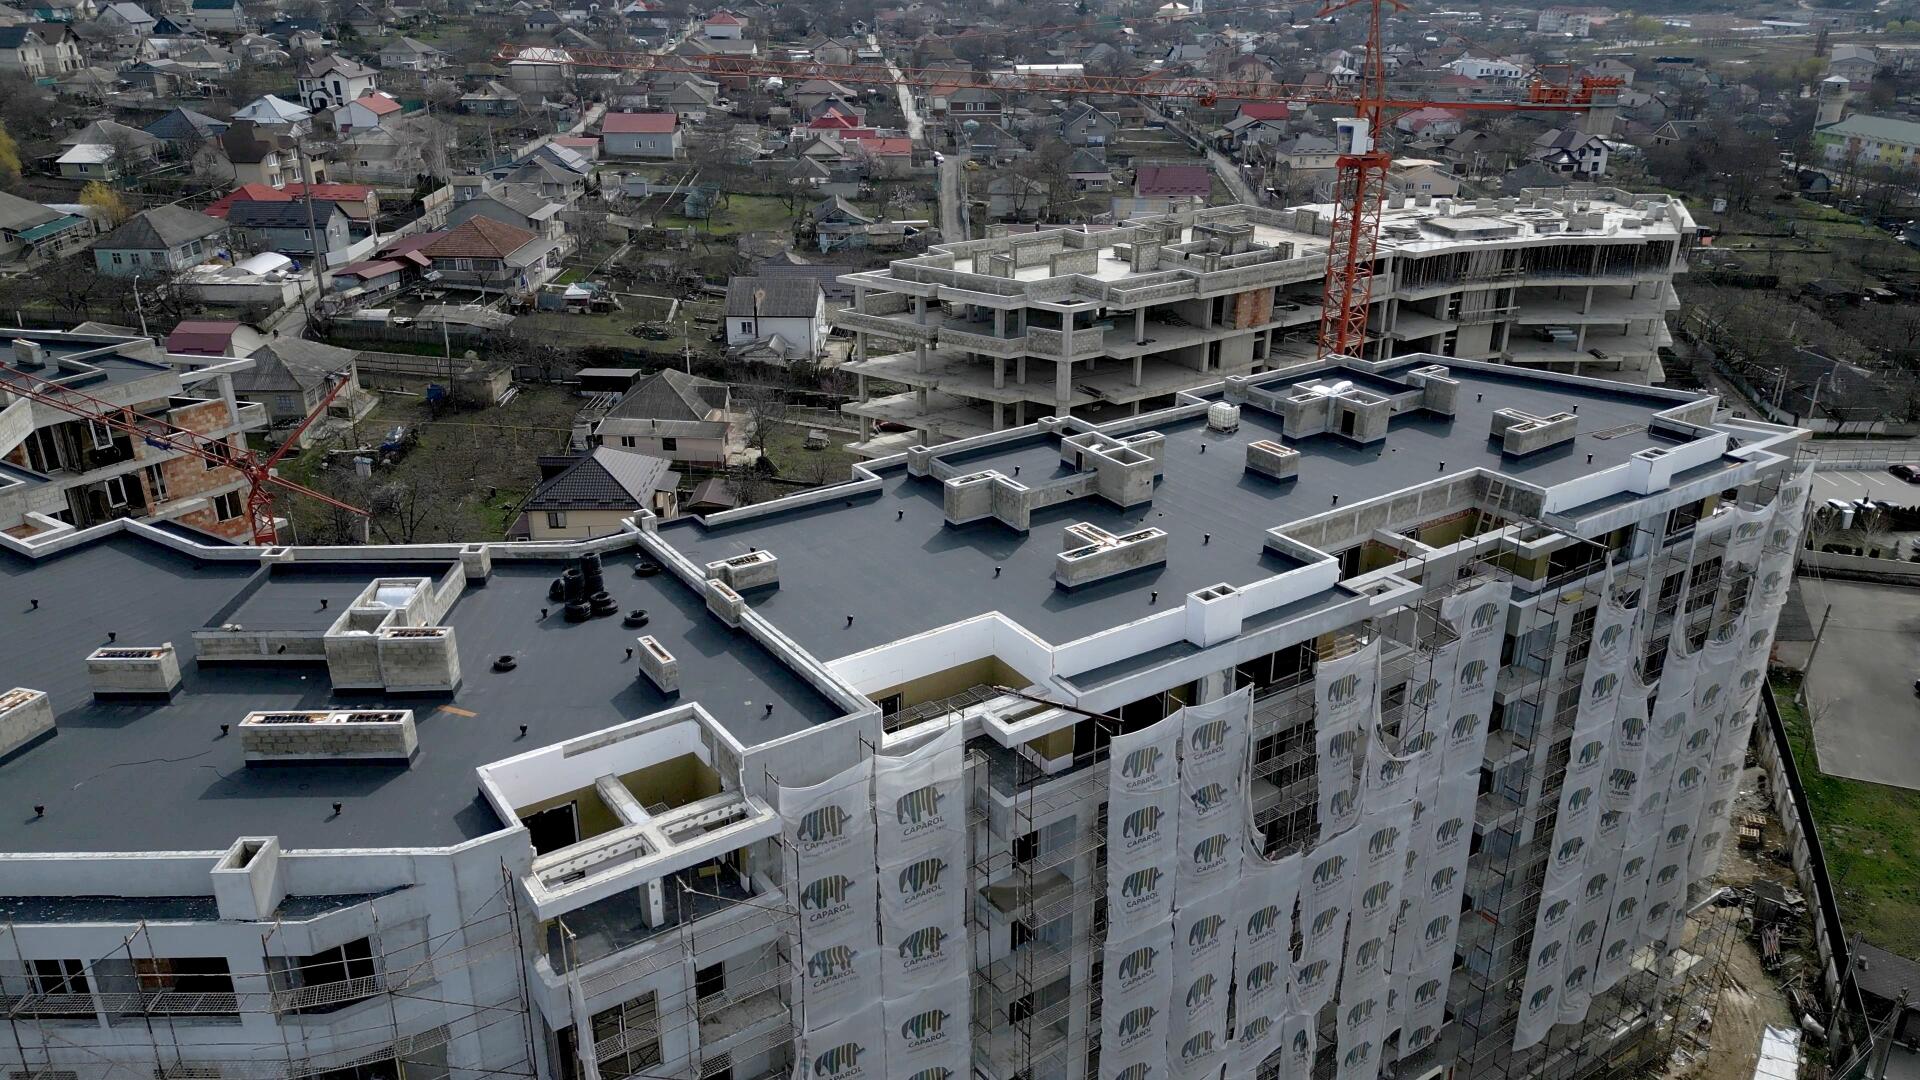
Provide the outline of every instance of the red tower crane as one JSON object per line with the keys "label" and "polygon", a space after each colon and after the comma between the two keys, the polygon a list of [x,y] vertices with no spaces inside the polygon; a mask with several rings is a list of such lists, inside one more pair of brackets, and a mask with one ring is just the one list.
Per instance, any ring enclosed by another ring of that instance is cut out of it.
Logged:
{"label": "red tower crane", "polygon": [[239,472],[248,482],[246,506],[254,544],[266,546],[278,541],[272,506],[275,488],[299,494],[366,518],[369,512],[276,474],[273,470],[298,439],[352,381],[344,371],[330,374],[330,387],[318,405],[300,421],[276,450],[265,455],[139,412],[130,406],[118,405],[59,382],[11,368],[0,379],[0,392],[17,395],[49,408],[122,432],[157,449],[181,451],[214,466],[226,466]]}
{"label": "red tower crane", "polygon": [[1557,82],[1536,74],[1519,97],[1493,100],[1422,99],[1390,95],[1382,42],[1382,9],[1407,10],[1402,0],[1327,0],[1316,16],[1323,18],[1355,8],[1366,8],[1369,16],[1362,76],[1351,86],[1310,86],[1188,76],[1105,76],[1080,73],[1007,73],[764,60],[722,56],[697,56],[507,44],[495,54],[503,61],[530,61],[630,71],[691,73],[717,79],[781,78],[787,80],[823,79],[851,85],[975,88],[1059,96],[1113,95],[1157,99],[1187,99],[1209,107],[1222,100],[1344,106],[1354,111],[1353,119],[1340,121],[1341,154],[1338,159],[1319,337],[1319,355],[1358,355],[1365,346],[1380,222],[1392,154],[1377,148],[1377,136],[1392,115],[1425,108],[1487,112],[1584,111],[1609,105],[1625,83],[1621,78],[1584,76]]}

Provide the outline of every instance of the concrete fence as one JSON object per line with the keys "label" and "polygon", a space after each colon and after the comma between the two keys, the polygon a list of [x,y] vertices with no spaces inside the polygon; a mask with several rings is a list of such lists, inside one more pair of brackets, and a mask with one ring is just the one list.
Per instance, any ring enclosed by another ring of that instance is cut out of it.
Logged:
{"label": "concrete fence", "polygon": [[1799,567],[1812,569],[1831,576],[1868,578],[1874,580],[1895,580],[1901,583],[1912,583],[1920,580],[1920,563],[1898,560],[1825,552],[1802,548],[1797,559]]}
{"label": "concrete fence", "polygon": [[1802,777],[1792,755],[1787,732],[1771,687],[1765,686],[1760,699],[1761,722],[1755,725],[1755,754],[1768,779],[1772,806],[1787,837],[1791,863],[1802,892],[1813,900],[1813,946],[1819,969],[1819,990],[1829,1009],[1828,1031],[1838,1050],[1852,1044],[1855,1026],[1865,1023],[1865,1010],[1858,991],[1849,975],[1851,961],[1849,946],[1836,901],[1826,857],[1818,835]]}

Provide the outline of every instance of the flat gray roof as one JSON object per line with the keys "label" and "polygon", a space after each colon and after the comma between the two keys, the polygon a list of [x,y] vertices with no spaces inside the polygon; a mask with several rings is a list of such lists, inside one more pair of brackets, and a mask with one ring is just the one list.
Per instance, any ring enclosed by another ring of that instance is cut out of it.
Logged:
{"label": "flat gray roof", "polygon": [[[749,602],[815,655],[829,660],[996,609],[1056,645],[1182,604],[1187,592],[1221,582],[1240,586],[1299,565],[1264,548],[1266,531],[1332,509],[1334,495],[1351,504],[1474,467],[1492,468],[1527,483],[1550,487],[1622,463],[1640,449],[1674,444],[1646,429],[1654,415],[1680,404],[1670,397],[1619,387],[1564,384],[1455,366],[1450,373],[1462,383],[1451,420],[1419,412],[1397,414],[1385,442],[1363,447],[1329,434],[1298,441],[1302,457],[1297,481],[1274,481],[1245,471],[1243,447],[1260,438],[1284,442],[1281,418],[1253,407],[1243,408],[1237,434],[1210,433],[1201,416],[1148,427],[1165,435],[1164,472],[1151,504],[1123,511],[1093,496],[1036,511],[1025,536],[995,521],[945,525],[941,481],[909,476],[903,464],[886,469],[881,492],[712,527],[686,518],[662,526],[659,534],[700,565],[762,548],[780,559],[780,586],[748,595]],[[1116,533],[1153,525],[1169,533],[1167,563],[1068,591],[1055,587],[1051,576],[1063,528],[1084,520]],[[1493,412],[1512,407],[1543,415],[1579,406],[1579,434],[1572,442],[1520,458],[1506,457],[1490,434]],[[967,472],[991,468],[1030,481],[1059,473],[1059,436],[1034,435],[1005,444],[957,452],[944,459]],[[1387,379],[1321,370],[1262,385],[1266,390],[1334,378],[1383,392],[1407,389]]]}
{"label": "flat gray roof", "polygon": [[[0,761],[0,852],[222,850],[239,835],[278,835],[287,848],[444,846],[497,831],[502,824],[478,794],[477,766],[527,749],[587,733],[685,702],[700,702],[747,745],[786,735],[841,715],[837,707],[750,638],[711,617],[700,598],[670,575],[636,578],[625,561],[609,559],[606,584],[624,608],[645,607],[651,620],[644,632],[626,628],[618,615],[569,625],[546,596],[549,582],[566,563],[497,561],[489,581],[468,586],[444,621],[455,628],[464,680],[455,695],[333,694],[323,664],[194,664],[192,636],[237,603],[243,618],[313,628],[319,594],[351,598],[372,578],[407,569],[409,563],[320,563],[272,572],[249,562],[202,562],[131,534],[115,534],[75,550],[36,561],[0,554],[0,606],[9,630],[0,649],[0,685],[47,690],[57,710],[57,733]],[[421,748],[410,769],[380,765],[247,767],[237,737],[219,732],[254,710],[376,706],[414,709]],[[83,661],[112,631],[122,646],[173,642],[182,657],[183,684],[170,701],[94,701]],[[679,661],[681,689],[675,697],[658,693],[624,654],[639,633],[656,635]],[[518,657],[515,671],[492,672],[491,658],[503,652]],[[433,574],[449,565],[442,560],[412,564],[415,574]]]}

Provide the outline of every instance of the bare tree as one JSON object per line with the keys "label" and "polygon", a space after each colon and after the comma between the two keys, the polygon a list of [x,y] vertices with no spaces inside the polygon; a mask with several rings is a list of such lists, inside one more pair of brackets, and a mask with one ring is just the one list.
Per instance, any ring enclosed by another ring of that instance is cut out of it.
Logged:
{"label": "bare tree", "polygon": [[763,387],[748,387],[731,396],[734,410],[741,418],[746,427],[746,445],[763,453],[775,425],[785,419],[786,407],[777,391]]}

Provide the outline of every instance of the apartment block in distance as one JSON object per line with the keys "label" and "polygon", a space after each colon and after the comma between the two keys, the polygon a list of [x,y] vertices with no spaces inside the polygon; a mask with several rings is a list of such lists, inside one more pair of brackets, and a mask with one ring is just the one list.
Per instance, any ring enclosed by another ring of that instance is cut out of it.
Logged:
{"label": "apartment block in distance", "polygon": [[133,517],[33,545],[0,533],[0,607],[18,627],[0,664],[1,986],[13,1033],[0,1052],[12,1074],[100,1080],[119,1072],[263,1079],[517,1075],[547,1078],[1127,1078],[1186,1070],[1239,1077],[1578,1077],[1667,1059],[1722,981],[1703,919],[1808,496],[1799,430],[1733,417],[1715,398],[1422,352],[1220,378],[1102,426],[1068,415],[866,462],[849,482],[703,518],[631,518],[617,534],[579,542],[268,549],[210,544]]}
{"label": "apartment block in distance", "polygon": [[245,509],[245,480],[236,471],[181,452],[158,439],[144,439],[10,392],[13,385],[56,397],[72,390],[75,401],[90,409],[100,401],[168,425],[244,446],[245,433],[267,427],[265,407],[236,399],[231,375],[254,366],[251,360],[171,356],[149,339],[80,332],[0,330],[0,467],[0,532],[36,544],[121,518],[174,522],[221,539],[246,540],[253,534]]}
{"label": "apartment block in distance", "polygon": [[[854,332],[860,400],[843,408],[861,420],[862,438],[851,447],[872,457],[1014,427],[1048,415],[1105,421],[1169,405],[1178,390],[1314,359],[1332,207],[1322,205],[1276,211],[1236,205],[1131,221],[1105,232],[1062,228],[946,244],[878,271],[847,275],[856,302],[832,316],[835,326]],[[1641,383],[1663,382],[1657,351],[1672,342],[1664,317],[1679,305],[1670,279],[1684,269],[1696,228],[1684,204],[1662,195],[1635,195],[1609,188],[1540,189],[1503,199],[1390,198],[1383,212],[1366,360],[1426,352]],[[871,381],[907,388],[891,395],[872,392]]]}

